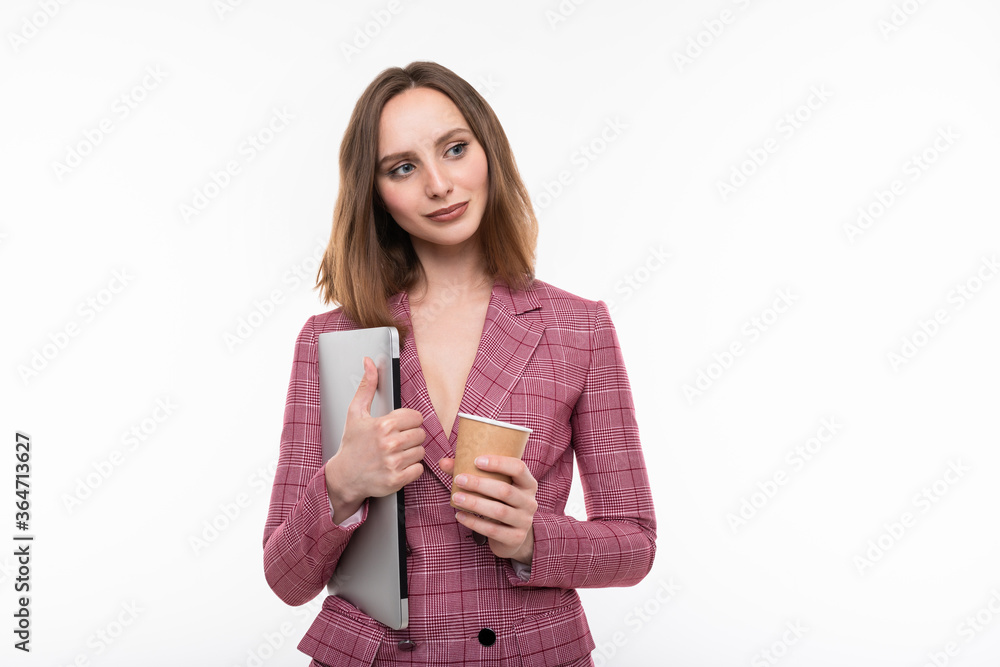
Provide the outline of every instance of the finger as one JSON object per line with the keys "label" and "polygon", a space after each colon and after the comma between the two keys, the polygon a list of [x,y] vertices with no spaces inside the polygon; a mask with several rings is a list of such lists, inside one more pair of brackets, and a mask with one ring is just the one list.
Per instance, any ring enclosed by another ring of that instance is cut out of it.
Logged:
{"label": "finger", "polygon": [[438,461],[439,466],[445,474],[452,475],[454,471],[454,467],[455,461],[453,458],[443,458]]}
{"label": "finger", "polygon": [[381,495],[373,497],[383,497],[399,490],[420,478],[424,472],[423,464],[419,462],[401,470],[398,472],[394,472],[385,477],[386,491]]}
{"label": "finger", "polygon": [[526,496],[525,491],[503,480],[490,479],[476,475],[458,475],[455,481],[459,487],[488,497],[514,507],[522,507],[528,505],[525,501]]}
{"label": "finger", "polygon": [[427,431],[421,427],[411,428],[401,431],[400,434],[402,438],[404,448],[411,448],[423,444],[427,438]]}
{"label": "finger", "polygon": [[495,455],[479,456],[475,460],[476,467],[484,471],[501,473],[511,477],[515,485],[522,488],[537,488],[537,483],[524,462],[519,458]]}
{"label": "finger", "polygon": [[515,528],[487,519],[482,518],[460,510],[456,515],[456,519],[466,527],[488,538],[505,545],[516,546],[521,544],[524,540],[524,530]]}
{"label": "finger", "polygon": [[403,471],[406,481],[404,485],[415,481],[421,477],[425,471],[422,462],[417,462]]}
{"label": "finger", "polygon": [[410,449],[403,450],[396,455],[395,461],[400,468],[406,468],[422,461],[425,454],[424,447],[418,446]]}
{"label": "finger", "polygon": [[421,427],[424,419],[422,413],[412,408],[398,408],[388,413],[394,421],[395,426],[401,431],[416,429]]}
{"label": "finger", "polygon": [[499,501],[466,493],[459,492],[453,495],[453,500],[459,508],[510,527],[524,527],[530,523],[528,512],[524,510]]}
{"label": "finger", "polygon": [[370,410],[376,392],[378,376],[377,368],[372,360],[368,357],[363,357],[364,374],[360,382],[355,395],[349,407],[350,412],[367,416],[370,416]]}

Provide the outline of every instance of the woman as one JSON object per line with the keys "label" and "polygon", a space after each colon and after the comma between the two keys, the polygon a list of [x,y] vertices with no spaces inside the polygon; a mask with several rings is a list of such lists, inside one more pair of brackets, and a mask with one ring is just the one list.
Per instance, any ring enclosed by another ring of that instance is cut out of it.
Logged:
{"label": "woman", "polygon": [[[318,665],[591,665],[592,640],[576,587],[633,586],[650,571],[655,550],[655,519],[627,375],[606,304],[581,298],[534,278],[535,218],[504,132],[491,108],[467,82],[436,63],[419,62],[383,71],[357,101],[340,150],[340,184],[331,240],[317,279],[325,300],[343,305],[307,321],[296,343],[279,458],[264,537],[265,577],[276,594],[289,605],[301,605],[324,589],[350,536],[366,517],[366,500],[404,489],[410,625],[399,632],[382,625],[339,597],[330,596],[299,646]],[[324,465],[321,458],[317,369],[317,335],[326,331],[390,325],[400,328],[402,408],[375,419],[359,408],[378,382],[370,359],[337,454]],[[511,484],[470,475],[455,482],[488,498],[477,501],[456,493],[457,512],[450,507],[456,416],[461,411],[532,428],[523,458],[489,457],[476,466],[510,475]],[[589,518],[582,522],[564,514],[576,456]]]}

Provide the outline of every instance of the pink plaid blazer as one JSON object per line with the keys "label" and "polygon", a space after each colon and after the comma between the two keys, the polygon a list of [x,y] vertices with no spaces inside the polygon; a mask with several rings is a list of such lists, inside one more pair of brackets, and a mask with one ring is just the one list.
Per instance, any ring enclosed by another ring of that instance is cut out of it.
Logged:
{"label": "pink plaid blazer", "polygon": [[[520,580],[508,559],[499,559],[456,520],[449,504],[451,480],[436,463],[442,457],[454,455],[457,428],[446,440],[429,397],[411,333],[401,349],[401,404],[424,414],[425,474],[404,488],[408,554],[409,627],[399,632],[384,626],[337,596],[327,596],[320,613],[298,646],[317,666],[406,665],[529,666],[590,665],[594,644],[576,588],[635,585],[651,570],[655,551],[655,515],[627,376],[616,333],[605,302],[586,300],[536,279],[530,290],[513,290],[499,278],[494,285],[480,343],[458,410],[532,428],[523,459],[538,482],[533,555],[529,580]],[[321,456],[317,337],[322,332],[358,328],[338,309],[309,318],[297,339],[285,411],[279,458],[263,540],[265,578],[275,593],[289,605],[302,605],[323,591],[356,525],[343,529],[332,522]],[[576,455],[589,519],[583,522],[564,514]],[[392,316],[409,323],[408,296],[403,291],[389,299]]]}

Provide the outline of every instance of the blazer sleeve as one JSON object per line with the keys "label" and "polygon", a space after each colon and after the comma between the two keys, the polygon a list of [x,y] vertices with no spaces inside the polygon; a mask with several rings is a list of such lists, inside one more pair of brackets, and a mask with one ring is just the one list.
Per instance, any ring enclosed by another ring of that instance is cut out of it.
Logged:
{"label": "blazer sleeve", "polygon": [[296,342],[290,382],[286,401],[278,461],[263,538],[265,578],[278,597],[290,605],[301,605],[311,600],[326,586],[351,535],[367,518],[368,501],[364,503],[361,521],[345,527],[334,524],[326,484],[322,453],[320,421],[317,339],[312,316],[302,329]]}
{"label": "blazer sleeve", "polygon": [[630,388],[618,339],[605,302],[597,301],[591,329],[591,360],[584,388],[571,415],[572,441],[579,468],[588,519],[584,521],[562,514],[538,511],[533,519],[534,547],[529,579],[521,580],[508,560],[507,575],[511,585],[568,588],[630,586],[642,580],[651,569],[655,553],[656,525],[651,491],[641,447]]}

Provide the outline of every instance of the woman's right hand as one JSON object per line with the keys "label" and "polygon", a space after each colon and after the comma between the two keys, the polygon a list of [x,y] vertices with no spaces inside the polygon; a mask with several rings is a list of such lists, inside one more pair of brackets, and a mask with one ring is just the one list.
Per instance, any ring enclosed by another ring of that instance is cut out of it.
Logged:
{"label": "woman's right hand", "polygon": [[378,372],[373,361],[366,356],[363,361],[365,372],[357,391],[349,406],[339,451],[325,464],[325,475],[328,493],[334,509],[334,522],[341,522],[357,511],[367,497],[381,497],[396,492],[406,484],[418,479],[423,472],[424,442],[426,434],[422,427],[423,416],[418,410],[400,407],[381,417],[371,417],[370,410],[377,386]]}

